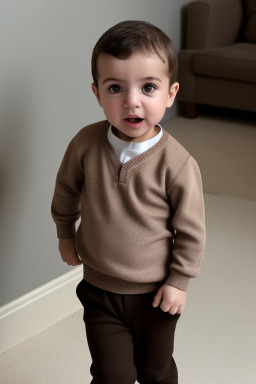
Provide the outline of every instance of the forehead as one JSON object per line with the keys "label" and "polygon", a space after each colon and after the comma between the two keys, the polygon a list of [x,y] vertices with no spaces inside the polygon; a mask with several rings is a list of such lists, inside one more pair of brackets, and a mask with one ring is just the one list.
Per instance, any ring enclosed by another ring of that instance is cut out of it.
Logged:
{"label": "forehead", "polygon": [[157,54],[145,53],[140,52],[136,52],[129,57],[125,59],[120,59],[113,56],[109,54],[103,53],[99,56],[97,65],[98,69],[98,77],[100,82],[104,82],[106,78],[120,78],[125,80],[149,77],[155,77],[168,78],[168,69],[167,60],[164,62],[159,58]]}

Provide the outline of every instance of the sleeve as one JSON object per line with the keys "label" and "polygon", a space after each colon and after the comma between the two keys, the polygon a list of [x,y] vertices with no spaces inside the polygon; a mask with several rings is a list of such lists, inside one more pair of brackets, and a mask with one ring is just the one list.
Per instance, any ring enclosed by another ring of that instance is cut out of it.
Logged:
{"label": "sleeve", "polygon": [[201,176],[199,168],[193,157],[189,156],[183,166],[174,179],[168,190],[168,194],[173,212],[172,221],[172,226],[174,230],[174,239],[172,253],[172,260],[170,266],[170,274],[167,279],[166,283],[186,292],[190,279],[199,275],[202,257],[204,252],[206,235],[205,226],[205,214],[203,192]]}
{"label": "sleeve", "polygon": [[57,175],[55,188],[51,208],[51,213],[57,229],[57,235],[59,239],[70,238],[74,238],[76,230],[75,225],[80,216],[80,197],[81,191],[84,181],[83,160],[79,159],[75,144],[74,138],[70,143],[65,153]]}

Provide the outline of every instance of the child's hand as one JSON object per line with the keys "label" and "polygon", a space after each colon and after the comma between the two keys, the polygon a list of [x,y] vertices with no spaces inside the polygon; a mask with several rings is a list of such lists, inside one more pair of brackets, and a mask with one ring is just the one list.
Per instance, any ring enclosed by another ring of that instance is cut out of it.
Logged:
{"label": "child's hand", "polygon": [[67,263],[68,265],[73,266],[81,265],[82,263],[78,256],[76,249],[75,243],[75,239],[73,238],[69,238],[71,239],[60,239],[59,242],[59,250],[63,261]]}
{"label": "child's hand", "polygon": [[172,315],[176,314],[181,314],[184,309],[186,300],[186,292],[180,290],[174,287],[167,284],[163,284],[157,292],[154,298],[153,305],[153,307],[158,307],[160,304],[160,308],[165,312],[169,312]]}

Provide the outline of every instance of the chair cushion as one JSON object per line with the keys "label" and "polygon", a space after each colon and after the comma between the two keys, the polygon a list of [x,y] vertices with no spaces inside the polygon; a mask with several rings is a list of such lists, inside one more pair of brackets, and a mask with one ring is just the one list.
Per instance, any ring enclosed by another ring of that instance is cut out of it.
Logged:
{"label": "chair cushion", "polygon": [[254,0],[245,0],[245,5],[246,9],[247,19],[244,31],[244,37],[245,41],[256,43],[256,1]]}
{"label": "chair cushion", "polygon": [[237,80],[241,81],[256,82],[256,48],[255,44],[242,42],[243,43],[238,43],[228,46],[213,48],[196,52],[193,56],[192,65],[193,72],[200,75]]}

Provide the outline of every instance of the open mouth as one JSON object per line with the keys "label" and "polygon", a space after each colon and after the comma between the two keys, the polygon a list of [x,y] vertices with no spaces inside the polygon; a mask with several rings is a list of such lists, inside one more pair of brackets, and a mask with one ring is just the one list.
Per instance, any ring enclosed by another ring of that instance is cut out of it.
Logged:
{"label": "open mouth", "polygon": [[142,121],[144,119],[140,118],[129,118],[125,119],[125,120],[131,123],[138,123]]}

